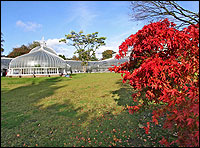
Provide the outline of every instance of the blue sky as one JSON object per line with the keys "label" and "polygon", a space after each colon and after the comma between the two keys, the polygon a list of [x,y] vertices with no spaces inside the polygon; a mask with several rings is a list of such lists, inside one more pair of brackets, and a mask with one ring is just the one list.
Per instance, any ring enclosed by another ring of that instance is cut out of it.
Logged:
{"label": "blue sky", "polygon": [[[99,37],[102,36],[107,37],[106,41],[106,45],[97,50],[96,54],[97,58],[101,58],[101,54],[104,50],[109,49],[117,51],[120,44],[130,35],[135,33],[139,30],[145,25],[143,21],[137,22],[130,21],[130,17],[129,14],[131,13],[129,1],[1,1],[1,32],[4,34],[3,38],[5,41],[3,44],[4,50],[5,50],[3,54],[6,55],[12,51],[14,47],[18,47],[22,45],[22,44],[26,45],[35,41],[40,41],[43,36],[48,46],[52,48],[59,54],[63,54],[67,57],[72,57],[75,51],[74,47],[68,46],[66,44],[57,42],[62,38],[65,38],[65,35],[70,33],[72,30],[76,32],[83,30],[84,34],[99,32]],[[178,3],[185,8],[191,10],[195,11],[199,11],[199,1],[179,1]]]}

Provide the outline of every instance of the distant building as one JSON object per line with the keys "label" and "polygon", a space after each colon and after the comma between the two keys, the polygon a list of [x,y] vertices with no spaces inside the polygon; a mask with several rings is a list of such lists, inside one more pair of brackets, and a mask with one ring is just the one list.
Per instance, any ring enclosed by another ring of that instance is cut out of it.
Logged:
{"label": "distant building", "polygon": [[109,72],[108,68],[112,67],[112,65],[116,65],[116,66],[125,62],[129,60],[129,57],[127,56],[119,60],[115,59],[115,55],[113,55],[113,57],[108,59],[97,61],[88,61],[88,65],[86,66],[82,66],[82,61],[69,60],[65,60],[71,67],[72,74],[73,73],[77,73],[84,72],[83,67],[87,68],[86,69],[86,72]]}

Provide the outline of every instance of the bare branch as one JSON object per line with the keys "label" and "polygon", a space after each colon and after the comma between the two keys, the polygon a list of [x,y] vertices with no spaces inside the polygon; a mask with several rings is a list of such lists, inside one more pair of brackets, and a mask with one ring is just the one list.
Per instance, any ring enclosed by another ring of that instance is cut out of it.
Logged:
{"label": "bare branch", "polygon": [[[180,11],[179,15],[180,14],[184,16],[187,18],[188,17],[192,20],[196,21],[198,24],[198,20],[197,20],[193,17],[189,16],[191,15],[185,15],[187,14],[183,13],[182,9],[183,11],[182,7],[180,7],[177,3],[176,5],[172,2],[169,1],[169,3],[173,5],[176,9]],[[179,8],[178,9],[178,7],[179,7]]]}
{"label": "bare branch", "polygon": [[174,18],[175,20],[173,21],[178,22],[177,28],[184,27],[182,26],[187,26],[190,24],[194,24],[199,23],[199,13],[196,13],[185,9],[173,1],[133,1],[130,3],[131,13],[131,20],[136,21],[142,20],[146,20],[149,22],[157,21],[161,19],[167,18],[172,19]]}

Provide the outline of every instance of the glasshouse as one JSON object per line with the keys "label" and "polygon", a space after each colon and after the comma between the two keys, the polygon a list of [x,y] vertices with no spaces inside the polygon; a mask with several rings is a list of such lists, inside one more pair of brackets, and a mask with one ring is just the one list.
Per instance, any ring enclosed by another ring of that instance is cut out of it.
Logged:
{"label": "glasshouse", "polygon": [[109,72],[108,68],[112,66],[113,65],[118,65],[118,63],[122,64],[123,63],[126,61],[128,61],[128,58],[124,58],[119,60],[115,59],[113,55],[113,58],[108,59],[104,60],[96,61],[88,61],[88,65],[86,66],[82,66],[82,61],[68,60],[65,61],[71,66],[70,71],[71,69],[71,73],[75,73],[90,72],[90,73],[97,72]]}
{"label": "glasshouse", "polygon": [[29,52],[29,53],[15,58],[11,60],[8,71],[7,76],[51,76],[56,75],[54,76],[61,75],[67,73],[70,69],[70,65],[67,64],[63,59],[58,56],[54,50],[45,46],[41,44],[41,46],[36,47]]}
{"label": "glasshouse", "polygon": [[60,76],[71,73],[82,73],[86,72],[90,73],[99,72],[109,72],[108,68],[113,66],[111,65],[117,65],[129,60],[128,56],[119,60],[115,59],[115,55],[111,58],[103,60],[97,61],[88,61],[88,62],[87,66],[83,66],[81,61],[69,60],[65,60],[58,56],[56,52],[51,48],[47,47],[44,41],[43,41],[40,46],[38,46],[32,49],[29,53],[19,56],[15,58],[1,58],[1,67],[4,67],[4,69],[1,69],[1,76],[18,77],[27,77],[56,76]]}

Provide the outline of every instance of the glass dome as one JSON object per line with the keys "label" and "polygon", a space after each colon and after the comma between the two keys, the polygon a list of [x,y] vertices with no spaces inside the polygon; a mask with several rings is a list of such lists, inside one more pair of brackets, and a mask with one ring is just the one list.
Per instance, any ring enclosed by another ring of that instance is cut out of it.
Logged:
{"label": "glass dome", "polygon": [[[65,68],[66,64],[66,63],[63,59],[56,55],[47,51],[46,51],[42,47],[40,48],[33,52],[31,52],[27,54],[14,58],[10,63],[10,68],[15,68],[32,67],[52,67]],[[35,50],[35,48],[33,49]]]}
{"label": "glass dome", "polygon": [[8,75],[11,76],[33,76],[37,75],[44,76],[57,75],[61,75],[69,72],[71,67],[65,60],[58,56],[54,50],[50,48],[42,46],[38,46],[33,49],[28,53],[18,57],[12,59],[9,65],[9,71]]}

